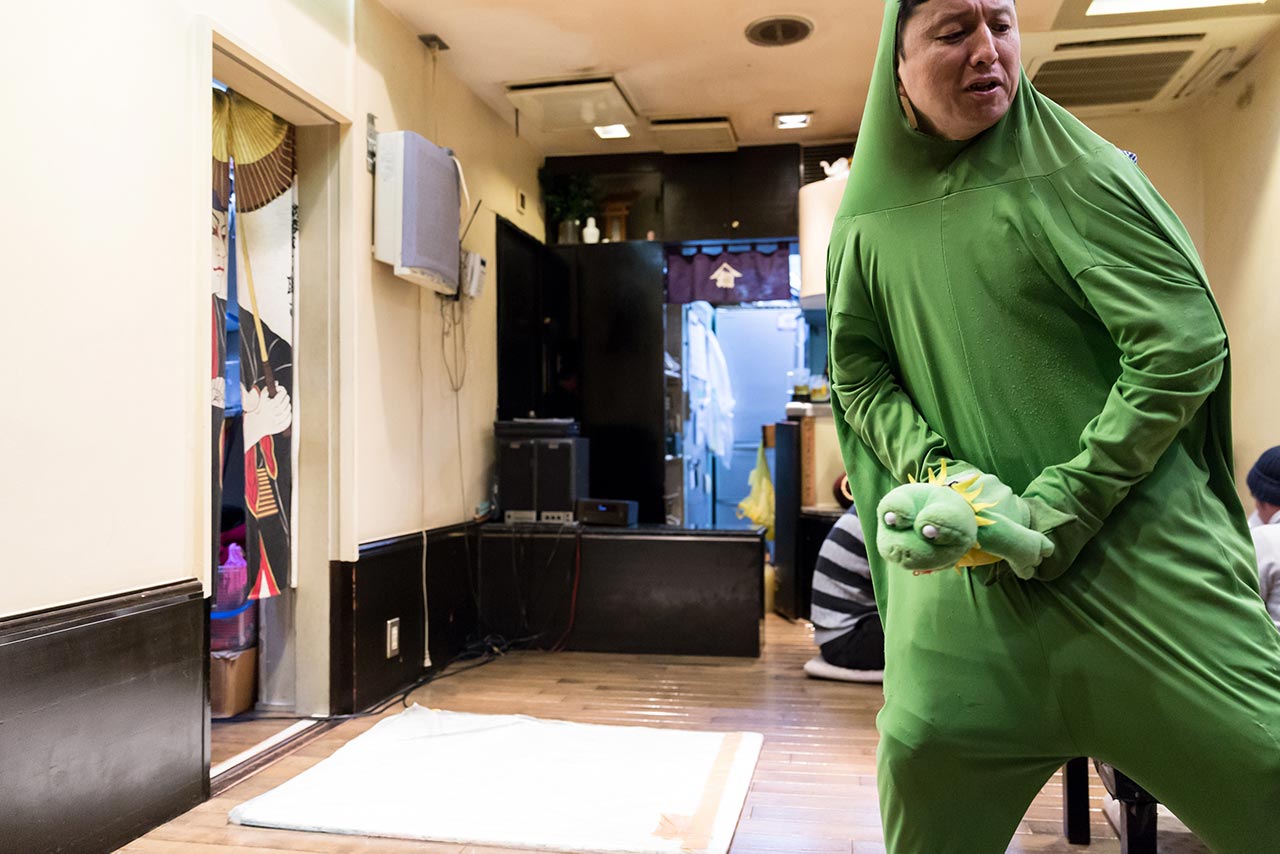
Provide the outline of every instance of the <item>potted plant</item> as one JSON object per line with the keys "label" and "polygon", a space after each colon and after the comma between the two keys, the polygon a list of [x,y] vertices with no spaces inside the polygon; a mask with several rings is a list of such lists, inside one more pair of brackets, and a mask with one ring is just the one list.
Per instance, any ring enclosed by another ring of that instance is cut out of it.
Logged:
{"label": "potted plant", "polygon": [[545,167],[539,170],[539,182],[550,232],[554,226],[558,243],[578,243],[578,228],[588,215],[595,213],[597,209],[596,192],[593,177],[586,173],[550,174]]}

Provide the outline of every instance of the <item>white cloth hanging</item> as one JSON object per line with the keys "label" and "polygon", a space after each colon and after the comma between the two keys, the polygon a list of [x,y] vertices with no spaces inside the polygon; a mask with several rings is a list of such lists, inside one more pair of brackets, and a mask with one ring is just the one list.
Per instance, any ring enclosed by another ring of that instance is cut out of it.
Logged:
{"label": "white cloth hanging", "polygon": [[694,423],[694,443],[705,447],[719,458],[721,463],[728,469],[732,455],[735,401],[726,360],[714,332],[705,326],[696,314],[690,312],[688,324],[688,366]]}

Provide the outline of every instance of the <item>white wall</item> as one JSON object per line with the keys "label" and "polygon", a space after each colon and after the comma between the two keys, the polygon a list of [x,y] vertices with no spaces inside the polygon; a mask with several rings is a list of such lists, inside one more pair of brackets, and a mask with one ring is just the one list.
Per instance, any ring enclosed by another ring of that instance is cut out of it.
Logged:
{"label": "white wall", "polygon": [[[440,299],[393,276],[387,266],[373,262],[359,270],[359,390],[357,468],[359,475],[358,540],[364,542],[465,521],[488,492],[492,462],[492,428],[497,400],[495,214],[501,214],[540,239],[544,228],[537,206],[537,170],[542,158],[515,136],[513,128],[455,79],[449,67],[449,52],[440,53],[433,75],[430,53],[394,15],[375,3],[362,3],[357,9],[357,91],[361,113],[374,112],[380,131],[412,130],[455,152],[463,166],[472,202],[483,201],[465,245],[489,259],[489,276],[480,300],[464,300],[467,369],[461,393],[454,395],[442,361]],[[356,181],[356,220],[363,245],[368,246],[372,177],[362,170]],[[530,201],[528,212],[519,215],[515,209],[517,187],[524,189]],[[456,437],[461,432],[461,456]]]}
{"label": "white wall", "polygon": [[1200,252],[1227,326],[1232,349],[1233,431],[1238,485],[1248,507],[1244,475],[1262,450],[1280,443],[1280,361],[1275,356],[1277,321],[1280,317],[1280,171],[1280,37],[1273,37],[1246,70],[1206,101],[1178,112],[1089,119],[1089,126],[1119,146],[1137,152],[1141,166],[1182,219]]}
{"label": "white wall", "polygon": [[1206,267],[1226,321],[1232,350],[1234,436],[1237,476],[1242,495],[1247,495],[1243,477],[1262,450],[1280,443],[1280,361],[1277,331],[1280,327],[1280,36],[1274,36],[1255,60],[1199,113],[1196,124],[1205,177]]}
{"label": "white wall", "polygon": [[1146,113],[1085,119],[1085,123],[1097,133],[1121,148],[1136,153],[1140,167],[1180,218],[1201,254],[1205,252],[1204,220],[1204,182],[1202,157],[1197,141],[1197,114],[1195,110],[1180,110],[1176,112]]}
{"label": "white wall", "polygon": [[[342,483],[350,523],[361,540],[464,518],[457,492],[451,402],[439,363],[426,363],[427,422],[419,432],[417,293],[376,268],[369,254],[370,176],[362,170],[364,113],[378,113],[383,129],[431,130],[427,54],[411,32],[372,0],[189,0],[20,5],[10,8],[0,43],[0,110],[8,118],[0,147],[6,202],[0,222],[0,255],[9,307],[0,318],[0,438],[8,452],[0,493],[6,571],[0,586],[0,617],[193,577],[207,577],[209,412],[207,404],[210,30],[243,46],[279,76],[357,124],[342,135],[342,266],[344,357],[338,369],[350,389],[341,402],[355,429],[342,431],[343,453],[355,459]],[[438,140],[459,150],[475,193],[537,235],[543,227],[535,210],[521,219],[511,210],[516,183],[536,197],[536,155],[449,75],[444,61],[438,79],[442,109]],[[462,412],[468,505],[483,494],[495,397],[492,214],[483,215],[468,242],[491,259],[486,297],[470,308],[471,367]],[[429,487],[422,489],[423,447]]]}

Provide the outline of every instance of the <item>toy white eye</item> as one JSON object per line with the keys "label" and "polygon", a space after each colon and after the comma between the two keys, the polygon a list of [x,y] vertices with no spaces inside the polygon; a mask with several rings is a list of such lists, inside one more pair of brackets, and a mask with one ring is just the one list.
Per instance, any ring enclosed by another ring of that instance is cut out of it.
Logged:
{"label": "toy white eye", "polygon": [[896,513],[890,511],[885,513],[884,517],[884,521],[887,526],[892,527],[896,526],[898,521]]}
{"label": "toy white eye", "polygon": [[927,539],[933,540],[937,538],[939,531],[934,525],[924,525],[921,530],[921,534]]}

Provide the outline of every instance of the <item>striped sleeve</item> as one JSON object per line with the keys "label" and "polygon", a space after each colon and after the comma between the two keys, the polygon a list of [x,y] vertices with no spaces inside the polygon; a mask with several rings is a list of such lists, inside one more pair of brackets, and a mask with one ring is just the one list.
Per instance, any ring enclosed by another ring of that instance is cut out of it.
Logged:
{"label": "striped sleeve", "polygon": [[876,608],[865,544],[859,520],[852,508],[836,522],[820,549],[814,569],[810,617],[816,628],[827,632],[852,628],[862,616],[874,612]]}

